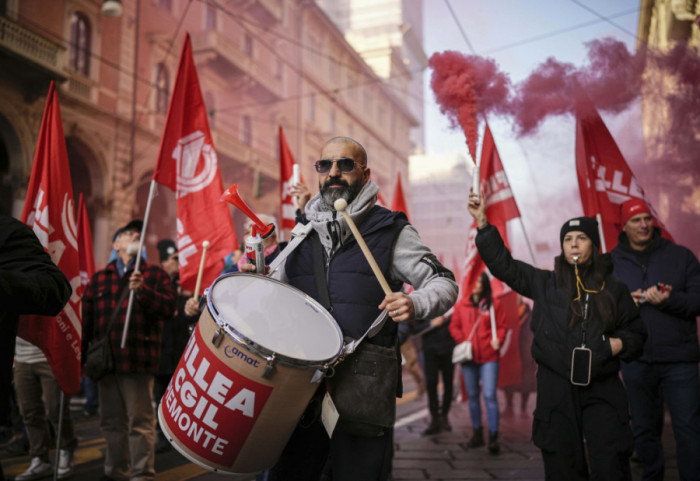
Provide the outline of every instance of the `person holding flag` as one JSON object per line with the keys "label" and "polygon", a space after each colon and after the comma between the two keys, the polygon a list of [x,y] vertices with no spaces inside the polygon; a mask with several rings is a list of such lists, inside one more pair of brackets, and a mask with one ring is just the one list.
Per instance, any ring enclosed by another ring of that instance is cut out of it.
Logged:
{"label": "person holding flag", "polygon": [[622,363],[622,376],[629,394],[636,453],[642,465],[644,480],[662,480],[664,475],[664,459],[661,438],[665,404],[670,413],[676,445],[678,470],[682,480],[700,479],[700,458],[697,453],[700,442],[700,381],[698,371],[700,356],[696,317],[700,315],[700,262],[690,250],[663,237],[660,228],[655,226],[651,210],[642,198],[633,198],[621,204],[620,217],[623,228],[619,235],[617,246],[611,251],[615,275],[628,285],[649,334],[641,359]]}
{"label": "person holding flag", "polygon": [[[55,316],[62,310],[72,294],[72,289],[65,275],[53,262],[32,230],[27,226],[14,218],[0,214],[0,303],[1,307],[0,312],[0,413],[10,413],[10,397],[12,381],[12,369],[19,315],[32,314],[47,316]],[[0,479],[4,479],[1,466],[0,467]]]}
{"label": "person holding flag", "polygon": [[[108,478],[119,481],[129,479],[154,479],[155,413],[153,406],[154,377],[158,370],[163,326],[165,321],[172,319],[175,311],[175,293],[168,274],[160,267],[141,262],[140,271],[134,270],[143,221],[134,220],[115,231],[113,245],[119,257],[94,275],[85,289],[82,300],[83,328],[83,352],[87,353],[90,343],[108,336],[114,363],[114,372],[98,380],[100,426],[106,441],[104,472]],[[135,292],[131,322],[124,348],[119,348],[125,326],[129,291]]]}
{"label": "person holding flag", "polygon": [[493,275],[521,294],[534,300],[532,327],[534,335],[532,352],[537,365],[537,400],[533,424],[533,440],[542,452],[546,480],[632,480],[629,459],[633,447],[625,389],[619,377],[620,360],[630,361],[639,357],[646,337],[646,330],[626,285],[613,276],[610,255],[599,255],[600,240],[596,220],[588,217],[573,218],[564,223],[560,231],[561,255],[556,257],[554,271],[540,269],[513,259],[496,228],[488,223],[484,203],[472,191],[469,200],[468,208],[478,227],[476,245],[483,260]]}

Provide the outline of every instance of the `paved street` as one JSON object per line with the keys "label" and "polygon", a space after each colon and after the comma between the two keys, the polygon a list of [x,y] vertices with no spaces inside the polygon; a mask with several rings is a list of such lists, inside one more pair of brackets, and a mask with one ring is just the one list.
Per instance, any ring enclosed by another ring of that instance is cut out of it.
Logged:
{"label": "paved street", "polygon": [[[425,395],[419,398],[410,378],[404,376],[407,393],[398,403],[395,436],[396,446],[393,475],[394,480],[543,480],[543,468],[539,452],[530,442],[531,412],[534,408],[534,397],[530,399],[527,413],[519,410],[519,394],[515,395],[515,411],[509,414],[503,413],[501,420],[501,454],[494,456],[488,454],[486,448],[466,450],[467,437],[471,432],[468,411],[465,403],[455,403],[450,415],[453,431],[426,437],[420,436],[428,423],[427,400]],[[77,409],[74,413],[80,444],[77,454],[77,465],[73,480],[80,481],[95,481],[103,474],[102,466],[105,443],[100,433],[97,417],[83,418]],[[173,450],[156,456],[157,481],[211,481],[222,477],[188,461],[177,452]],[[5,473],[10,479],[25,470],[29,461],[26,456],[10,456],[4,449],[0,454]],[[668,418],[665,430],[665,445],[667,464],[666,481],[675,481],[679,479],[675,464],[674,445]],[[634,480],[640,480],[639,464],[632,463]],[[505,406],[505,399],[499,391],[502,411]]]}

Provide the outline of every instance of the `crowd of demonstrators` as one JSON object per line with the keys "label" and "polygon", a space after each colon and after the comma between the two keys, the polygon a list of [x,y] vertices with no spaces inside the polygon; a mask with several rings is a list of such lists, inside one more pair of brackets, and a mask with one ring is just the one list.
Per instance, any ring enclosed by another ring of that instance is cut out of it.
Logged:
{"label": "crowd of demonstrators", "polygon": [[[480,393],[480,385],[486,407],[489,430],[488,449],[491,454],[498,454],[501,448],[498,441],[499,421],[499,410],[497,396],[497,390],[499,367],[499,350],[506,336],[505,317],[502,311],[494,306],[489,279],[487,273],[482,273],[476,283],[471,295],[462,297],[455,306],[449,331],[457,344],[469,340],[472,344],[473,359],[462,363],[461,367],[468,396],[469,411],[474,432],[467,444],[467,448],[477,448],[485,445],[482,423]],[[492,307],[495,317],[492,323]]]}
{"label": "crowd of demonstrators", "polygon": [[504,387],[504,391],[506,398],[506,404],[505,413],[512,414],[514,402],[513,399],[515,393],[519,391],[521,398],[520,397],[521,414],[527,412],[530,395],[534,393],[536,389],[536,381],[535,377],[536,369],[536,364],[530,352],[533,339],[531,327],[531,320],[532,312],[530,306],[520,294],[518,297],[518,345],[520,358],[521,374],[521,383]]}
{"label": "crowd of demonstrators", "polygon": [[[175,242],[170,239],[163,239],[157,243],[160,265],[169,277],[176,296],[176,309],[173,317],[165,322],[162,332],[160,356],[157,373],[154,382],[154,399],[158,404],[166,392],[167,387],[184,351],[193,328],[198,319],[198,315],[186,315],[185,306],[193,297],[193,293],[182,288],[179,279],[179,253]],[[168,451],[172,447],[157,423],[157,432],[156,453]]]}
{"label": "crowd of demonstrators", "polygon": [[[428,406],[431,418],[428,427],[421,433],[426,436],[452,430],[448,417],[453,397],[454,364],[452,362],[452,351],[454,347],[454,341],[449,332],[451,315],[445,314],[430,319],[416,321],[414,333],[420,336],[421,342],[428,400]],[[443,387],[441,399],[438,392],[438,385],[441,376]]]}
{"label": "crowd of demonstrators", "polygon": [[[378,334],[364,341],[398,351],[397,322],[434,317],[447,310],[456,300],[457,286],[451,272],[445,268],[420,240],[417,233],[401,213],[395,213],[376,205],[378,187],[371,181],[366,152],[360,144],[350,138],[334,138],[323,145],[320,160],[316,162],[320,192],[307,203],[301,222],[311,224],[313,231],[292,251],[284,252],[288,256],[273,276],[320,300],[314,273],[314,245],[320,244],[321,261],[326,274],[327,288],[333,315],[345,337],[355,339],[363,335],[375,319],[386,309],[390,322],[386,322]],[[309,424],[297,427],[277,463],[270,471],[269,480],[319,479],[323,471],[336,481],[351,480],[384,480],[389,478],[393,453],[393,429],[387,428],[377,436],[363,436],[344,431],[337,425],[330,440],[319,418]],[[348,202],[347,211],[359,229],[391,287],[392,293],[385,296],[344,217],[334,209],[334,201],[342,198]],[[399,291],[405,281],[416,289],[409,296]],[[396,395],[400,395],[400,376],[397,380],[387,379],[398,384]],[[254,267],[245,265],[243,271],[251,271]],[[325,392],[324,386],[320,386],[319,395]],[[395,363],[401,363],[397,354]]]}
{"label": "crowd of demonstrators", "polygon": [[[98,380],[100,427],[106,441],[104,468],[104,479],[119,481],[129,479],[154,479],[155,415],[153,404],[154,377],[158,372],[163,324],[172,319],[176,305],[175,292],[168,274],[160,267],[143,261],[138,271],[134,269],[142,226],[142,221],[132,221],[116,231],[112,241],[118,256],[102,270],[95,273],[84,291],[82,302],[83,336],[83,354],[91,343],[109,336],[114,364],[114,372]],[[125,348],[120,347],[129,300],[129,291],[134,291],[133,302]],[[108,329],[110,322],[114,327]]]}
{"label": "crowd of demonstrators", "polygon": [[619,235],[618,244],[612,251],[614,274],[627,284],[636,303],[649,334],[641,358],[622,363],[622,375],[629,397],[636,453],[642,465],[644,480],[662,480],[664,476],[664,461],[661,437],[664,420],[664,404],[668,408],[675,438],[678,470],[682,480],[700,480],[700,384],[698,374],[698,362],[700,358],[696,318],[700,313],[700,263],[690,250],[661,237],[660,229],[655,227],[650,210],[642,199],[632,199],[622,204],[620,217],[623,230]]}
{"label": "crowd of demonstrators", "polygon": [[627,286],[612,275],[613,265],[609,254],[599,255],[598,250],[600,241],[595,219],[582,217],[566,221],[560,231],[561,254],[555,258],[554,271],[540,269],[513,259],[496,228],[488,223],[483,202],[472,192],[468,207],[477,224],[476,247],[491,273],[522,295],[533,299],[532,329],[534,334],[532,353],[537,365],[537,400],[533,424],[533,441],[542,451],[546,480],[586,480],[590,478],[605,480],[631,480],[629,460],[633,447],[626,391],[619,376],[620,360],[630,361],[639,357],[646,337],[646,330]]}
{"label": "crowd of demonstrators", "polygon": [[[21,222],[7,215],[0,215],[0,306],[0,383],[0,416],[6,416],[11,412],[10,403],[15,345],[19,316],[23,314],[32,314],[54,316],[60,312],[72,294],[72,289],[65,276],[52,261],[32,230]],[[1,465],[0,467],[0,479],[4,479]]]}

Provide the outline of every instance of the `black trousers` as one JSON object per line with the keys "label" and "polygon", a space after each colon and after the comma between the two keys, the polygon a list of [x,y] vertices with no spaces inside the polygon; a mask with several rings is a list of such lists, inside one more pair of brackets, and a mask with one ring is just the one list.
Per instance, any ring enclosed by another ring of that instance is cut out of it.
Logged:
{"label": "black trousers", "polygon": [[633,448],[632,437],[627,410],[627,400],[622,383],[616,375],[606,379],[594,382],[588,387],[565,386],[570,394],[563,397],[549,396],[560,400],[559,405],[545,408],[541,400],[542,396],[547,396],[547,390],[540,382],[538,392],[538,408],[535,412],[533,428],[533,441],[541,450],[545,468],[545,481],[569,480],[574,481],[586,481],[590,479],[602,481],[632,481],[629,460]]}
{"label": "black trousers", "polygon": [[[453,388],[454,366],[451,359],[452,355],[451,352],[444,354],[436,354],[424,351],[424,363],[426,378],[426,388],[428,396],[428,403],[430,412],[433,417],[441,415],[446,416],[449,412],[453,395]],[[442,408],[440,408],[438,393],[439,374],[442,374],[443,387]]]}
{"label": "black trousers", "polygon": [[315,420],[310,427],[297,426],[277,463],[269,472],[268,481],[316,481],[321,479],[336,481],[388,481],[391,472],[393,452],[393,429],[387,431],[384,435],[376,437],[356,436],[337,430],[333,433],[333,438],[329,439],[327,433],[320,420]]}

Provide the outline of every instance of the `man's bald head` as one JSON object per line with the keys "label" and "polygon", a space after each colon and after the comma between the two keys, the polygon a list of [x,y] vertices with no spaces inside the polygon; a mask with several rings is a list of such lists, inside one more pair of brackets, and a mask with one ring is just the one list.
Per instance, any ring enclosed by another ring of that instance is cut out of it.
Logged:
{"label": "man's bald head", "polygon": [[357,155],[355,158],[360,162],[363,167],[367,167],[367,156],[366,151],[362,145],[357,141],[351,138],[339,136],[340,137],[335,137],[327,141],[323,146],[322,151],[324,151],[327,146],[333,144],[344,144],[353,146],[354,150]]}

